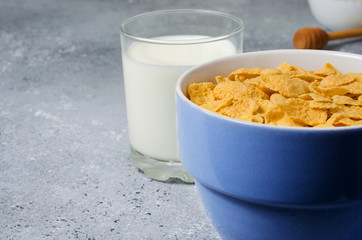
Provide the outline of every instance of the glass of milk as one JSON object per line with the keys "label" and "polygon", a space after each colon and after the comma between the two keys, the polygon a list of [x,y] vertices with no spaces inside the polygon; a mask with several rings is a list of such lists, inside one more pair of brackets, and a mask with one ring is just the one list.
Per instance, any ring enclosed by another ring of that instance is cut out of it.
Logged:
{"label": "glass of milk", "polygon": [[171,182],[176,180],[192,184],[193,179],[183,168],[179,159],[176,123],[175,87],[178,77],[186,70],[193,66],[221,57],[243,52],[243,34],[244,26],[242,20],[237,17],[224,13],[205,10],[180,9],[151,12],[135,16],[124,21],[121,26],[121,39],[123,70],[128,124],[128,128],[132,160],[135,167],[152,179]]}

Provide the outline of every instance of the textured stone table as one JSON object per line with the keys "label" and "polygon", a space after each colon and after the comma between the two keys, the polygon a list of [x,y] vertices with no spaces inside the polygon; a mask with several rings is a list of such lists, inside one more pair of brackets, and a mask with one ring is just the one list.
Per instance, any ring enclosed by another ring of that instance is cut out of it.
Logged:
{"label": "textured stone table", "polygon": [[[308,26],[320,26],[311,14],[306,1],[298,0],[281,0],[277,1],[261,0],[211,0],[205,1],[181,0],[106,0],[61,0],[0,0],[0,239],[85,239],[89,240],[110,239],[140,240],[138,239],[220,239],[203,211],[194,185],[180,184],[168,184],[150,180],[135,170],[129,158],[129,150],[119,38],[120,22],[131,16],[148,11],[175,8],[198,8],[224,11],[241,17],[245,24],[245,52],[273,49],[292,48],[292,36],[297,29]],[[354,40],[332,42],[327,49],[357,53],[362,54],[361,42]]]}

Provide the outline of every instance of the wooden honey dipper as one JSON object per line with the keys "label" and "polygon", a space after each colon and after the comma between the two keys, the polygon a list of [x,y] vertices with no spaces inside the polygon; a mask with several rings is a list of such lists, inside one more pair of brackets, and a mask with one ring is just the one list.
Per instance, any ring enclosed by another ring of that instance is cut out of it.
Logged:
{"label": "wooden honey dipper", "polygon": [[354,37],[362,36],[362,28],[332,32],[327,33],[327,32],[320,28],[302,28],[296,32],[293,38],[293,42],[296,49],[320,49],[324,48],[327,44],[329,40],[334,40],[347,38]]}

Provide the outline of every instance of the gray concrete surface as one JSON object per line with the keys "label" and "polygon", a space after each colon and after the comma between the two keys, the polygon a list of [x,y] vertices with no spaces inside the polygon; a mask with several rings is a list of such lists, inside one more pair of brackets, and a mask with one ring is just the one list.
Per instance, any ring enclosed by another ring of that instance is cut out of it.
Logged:
{"label": "gray concrete surface", "polygon": [[[205,1],[183,0],[46,0],[0,0],[0,239],[84,239],[89,240],[112,239],[138,240],[177,239],[220,239],[204,212],[194,185],[161,183],[149,179],[136,171],[130,162],[119,37],[119,27],[121,21],[136,14],[154,10],[177,8],[198,8],[224,11],[241,17],[245,24],[245,52],[273,49],[293,48],[292,37],[296,29],[308,26],[321,26],[311,14],[306,1],[300,0],[209,0]],[[362,54],[362,41],[346,40],[329,44],[328,49]]]}

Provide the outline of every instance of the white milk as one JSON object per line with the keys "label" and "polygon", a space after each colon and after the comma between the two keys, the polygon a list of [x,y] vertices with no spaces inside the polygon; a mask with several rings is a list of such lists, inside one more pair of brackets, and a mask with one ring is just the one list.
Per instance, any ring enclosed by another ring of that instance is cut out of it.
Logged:
{"label": "white milk", "polygon": [[[179,161],[178,150],[176,122],[175,86],[178,78],[183,72],[192,66],[219,57],[230,55],[236,52],[235,47],[227,40],[215,42],[189,45],[170,45],[154,44],[138,42],[130,46],[127,53],[123,55],[123,65],[128,122],[130,143],[133,148],[141,153],[156,159],[171,161]],[[162,37],[162,39],[170,40],[182,42],[188,39],[199,39],[206,36],[183,36],[170,36]]]}

